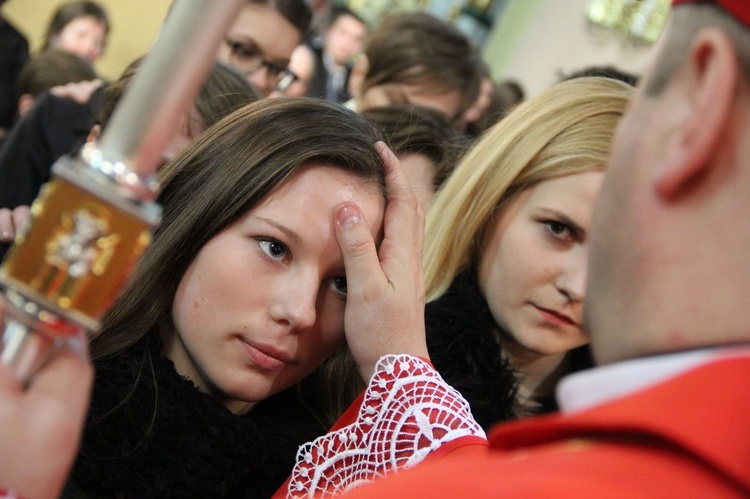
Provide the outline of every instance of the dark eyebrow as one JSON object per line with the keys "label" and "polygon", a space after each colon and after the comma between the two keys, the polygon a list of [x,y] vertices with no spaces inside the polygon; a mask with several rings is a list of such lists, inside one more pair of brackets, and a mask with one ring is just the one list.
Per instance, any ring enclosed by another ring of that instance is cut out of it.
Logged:
{"label": "dark eyebrow", "polygon": [[265,58],[265,53],[262,47],[251,38],[243,35],[241,38],[237,39],[227,35],[225,38],[231,45],[242,46],[249,48],[258,52],[261,56],[261,57]]}
{"label": "dark eyebrow", "polygon": [[228,35],[224,38],[229,42],[230,45],[243,45],[255,51],[268,63],[286,67],[290,64],[290,59],[278,59],[270,60],[266,59],[266,53],[260,45],[252,38],[244,36],[240,39],[233,38]]}
{"label": "dark eyebrow", "polygon": [[549,215],[553,216],[563,223],[567,225],[573,229],[573,231],[581,237],[585,236],[586,232],[584,229],[570,218],[561,212],[557,210],[549,208],[541,208],[541,211],[545,212]]}
{"label": "dark eyebrow", "polygon": [[301,245],[301,238],[296,232],[289,228],[273,220],[264,217],[256,216],[255,218],[264,222],[276,228],[282,232],[297,245]]}

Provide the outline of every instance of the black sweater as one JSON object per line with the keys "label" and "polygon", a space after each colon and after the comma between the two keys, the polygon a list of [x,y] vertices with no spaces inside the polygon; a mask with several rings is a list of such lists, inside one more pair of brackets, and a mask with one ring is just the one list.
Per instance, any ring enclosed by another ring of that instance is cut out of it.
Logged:
{"label": "black sweater", "polygon": [[70,498],[83,497],[178,498],[234,498],[271,496],[290,474],[300,445],[326,432],[326,428],[316,422],[299,401],[294,390],[290,389],[259,404],[245,417],[234,415],[215,398],[198,390],[191,381],[179,375],[171,360],[153,355],[153,376],[149,367],[151,360],[144,345],[137,346],[97,364],[95,385],[81,450],[63,497]]}

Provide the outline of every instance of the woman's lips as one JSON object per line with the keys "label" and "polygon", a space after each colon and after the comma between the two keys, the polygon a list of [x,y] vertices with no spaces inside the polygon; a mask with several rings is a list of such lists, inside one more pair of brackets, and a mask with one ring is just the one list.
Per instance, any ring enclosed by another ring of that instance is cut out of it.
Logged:
{"label": "woman's lips", "polygon": [[292,357],[284,352],[277,350],[274,348],[266,345],[250,343],[242,339],[240,341],[254,364],[261,369],[271,371],[280,371],[288,364],[292,362]]}
{"label": "woman's lips", "polygon": [[537,309],[544,320],[553,325],[560,326],[569,326],[580,327],[578,323],[566,315],[553,310],[548,309],[540,307],[535,305],[536,310]]}

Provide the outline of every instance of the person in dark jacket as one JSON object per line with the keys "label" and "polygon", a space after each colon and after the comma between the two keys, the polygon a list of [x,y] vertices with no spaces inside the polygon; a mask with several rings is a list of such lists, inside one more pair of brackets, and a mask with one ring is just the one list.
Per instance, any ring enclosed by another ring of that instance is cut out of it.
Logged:
{"label": "person in dark jacket", "polygon": [[314,61],[314,71],[310,78],[307,95],[313,97],[322,98],[337,102],[345,102],[351,98],[348,88],[349,79],[355,58],[362,50],[368,31],[368,27],[364,20],[353,11],[343,6],[334,6],[331,10],[330,22],[322,37],[316,38],[305,44],[307,51]]}
{"label": "person in dark jacket", "polygon": [[[76,153],[85,142],[97,138],[101,127],[105,126],[119,98],[137,70],[139,60],[132,63],[118,80],[101,90],[94,82],[83,82],[66,87],[58,87],[42,93],[30,110],[14,127],[5,145],[0,151],[0,260],[4,256],[17,231],[29,212],[24,208],[32,203],[43,184],[50,179],[52,164],[63,155]],[[258,91],[235,69],[217,62],[212,69],[194,102],[193,110],[183,119],[183,123],[163,152],[164,160],[170,159],[206,128],[241,106],[260,98]],[[78,95],[83,89],[83,99]]]}
{"label": "person in dark jacket", "polygon": [[[24,35],[12,24],[6,18],[0,14],[0,144],[13,123],[16,116],[19,96],[17,89],[17,81],[21,71],[29,57],[29,44]],[[0,9],[5,4],[7,0],[0,0]]]}

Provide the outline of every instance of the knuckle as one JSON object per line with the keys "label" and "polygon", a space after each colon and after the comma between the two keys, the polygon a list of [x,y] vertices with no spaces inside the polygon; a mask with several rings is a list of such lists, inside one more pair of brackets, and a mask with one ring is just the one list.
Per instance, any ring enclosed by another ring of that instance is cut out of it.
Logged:
{"label": "knuckle", "polygon": [[383,299],[384,293],[382,287],[377,283],[370,281],[366,282],[362,282],[354,289],[349,289],[349,298],[354,300],[369,307]]}
{"label": "knuckle", "polygon": [[361,299],[366,303],[372,303],[378,301],[381,296],[381,292],[377,287],[373,286],[366,286],[361,293]]}
{"label": "knuckle", "polygon": [[410,191],[410,195],[407,198],[408,206],[414,213],[418,214],[421,210],[421,206],[419,203],[418,199],[414,193]]}
{"label": "knuckle", "polygon": [[423,207],[419,204],[417,204],[417,210],[416,208],[417,216],[417,220],[419,224],[424,225],[425,221],[425,213]]}
{"label": "knuckle", "polygon": [[371,250],[370,242],[367,238],[359,236],[350,235],[347,239],[347,252],[352,256],[356,258],[369,254]]}

